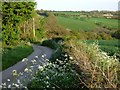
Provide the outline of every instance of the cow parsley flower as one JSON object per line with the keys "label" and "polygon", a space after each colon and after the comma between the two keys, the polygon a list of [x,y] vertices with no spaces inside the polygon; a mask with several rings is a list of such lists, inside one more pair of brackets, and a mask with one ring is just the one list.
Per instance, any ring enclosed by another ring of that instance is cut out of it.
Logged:
{"label": "cow parsley flower", "polygon": [[46,79],[49,79],[48,75],[47,77],[46,75]]}
{"label": "cow parsley flower", "polygon": [[43,58],[47,55],[45,54],[43,54],[42,57]]}
{"label": "cow parsley flower", "polygon": [[29,60],[27,58],[23,58],[22,62],[27,62]]}
{"label": "cow parsley flower", "polygon": [[8,88],[11,88],[11,85],[8,85]]}
{"label": "cow parsley flower", "polygon": [[17,76],[18,74],[17,75],[17,70],[13,70],[12,73],[13,76]]}
{"label": "cow parsley flower", "polygon": [[35,58],[34,60],[31,60],[31,61],[34,65],[36,62]]}
{"label": "cow parsley flower", "polygon": [[65,58],[66,57],[69,55],[65,54]]}
{"label": "cow parsley flower", "polygon": [[6,83],[2,83],[3,86],[6,86]]}
{"label": "cow parsley flower", "polygon": [[17,83],[20,84],[20,80],[18,78]]}
{"label": "cow parsley flower", "polygon": [[27,72],[30,70],[27,68],[26,67],[24,71]]}
{"label": "cow parsley flower", "polygon": [[35,56],[36,59],[38,59],[38,56]]}
{"label": "cow parsley flower", "polygon": [[41,71],[45,70],[44,69],[42,66],[38,65],[38,69]]}
{"label": "cow parsley flower", "polygon": [[68,57],[72,60],[73,60],[73,57]]}
{"label": "cow parsley flower", "polygon": [[23,75],[24,74],[20,72],[19,75]]}
{"label": "cow parsley flower", "polygon": [[19,85],[17,84],[14,85],[18,88],[19,88]]}
{"label": "cow parsley flower", "polygon": [[7,79],[8,83],[10,80],[11,79]]}

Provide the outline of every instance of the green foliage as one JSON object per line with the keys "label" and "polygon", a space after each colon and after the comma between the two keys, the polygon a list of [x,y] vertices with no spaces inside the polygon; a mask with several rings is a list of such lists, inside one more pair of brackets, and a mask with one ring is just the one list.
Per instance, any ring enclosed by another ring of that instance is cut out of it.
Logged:
{"label": "green foliage", "polygon": [[43,41],[42,45],[45,46],[50,47],[48,48],[55,49],[55,51],[58,47],[58,45],[54,40],[50,39],[52,40],[47,40]]}
{"label": "green foliage", "polygon": [[68,61],[67,56],[65,60],[59,59],[58,59],[54,62],[53,63],[49,62],[47,62],[47,64],[41,72],[39,69],[39,71],[36,75],[34,80],[28,85],[28,89],[32,90],[33,88],[36,89],[36,88],[43,89],[58,89],[58,90],[70,88],[77,88],[79,87],[79,83],[80,83],[78,79],[77,74],[73,69],[73,68],[72,64]]}
{"label": "green foliage", "polygon": [[98,43],[87,44],[82,42],[78,42],[74,40],[74,41],[72,40],[68,40],[70,41],[66,41],[67,48],[65,48],[67,52],[68,53],[75,59],[72,61],[76,67],[75,70],[76,68],[76,70],[79,74],[82,82],[86,87],[91,88],[115,88],[119,87],[120,83],[120,74],[119,76],[120,72],[119,74],[120,68],[119,70],[120,64],[120,63],[118,59],[114,56],[108,56],[107,53],[103,52],[99,47],[97,44]]}
{"label": "green foliage", "polygon": [[31,18],[32,17],[32,13],[34,9],[35,3],[33,2],[2,2],[2,23],[3,29],[2,27],[3,40],[4,44],[9,45],[14,44],[15,41],[15,44],[17,40],[18,42],[20,38],[19,37],[19,31],[17,25],[24,20],[27,20]]}
{"label": "green foliage", "polygon": [[[98,40],[97,39],[98,43],[98,46],[99,44],[100,49],[108,53],[108,55],[112,56],[113,55],[118,53],[119,51],[120,46],[118,42],[120,41],[118,40]],[[87,40],[83,40],[83,42],[85,42],[89,44],[95,42],[97,40]]]}
{"label": "green foliage", "polygon": [[120,39],[120,30],[115,31],[112,35],[112,36],[118,38],[116,39]]}
{"label": "green foliage", "polygon": [[37,30],[36,28],[36,33],[37,41],[39,39],[43,39],[45,36],[45,30],[44,29],[45,19],[41,17],[39,18],[39,22],[38,26],[39,25]]}
{"label": "green foliage", "polygon": [[3,46],[4,44],[8,45],[16,45],[18,43],[19,39],[19,32],[17,28],[12,26],[13,25],[6,25],[6,26],[2,32],[2,38],[4,43],[3,42]]}
{"label": "green foliage", "polygon": [[55,61],[60,55],[62,52],[62,45],[58,42],[61,40],[57,41],[57,39],[50,39],[52,40],[47,40],[43,41],[42,45],[45,46],[46,46],[50,48],[54,49],[54,51],[50,59],[52,60],[50,61]]}
{"label": "green foliage", "polygon": [[27,56],[33,52],[33,50],[32,46],[25,45],[21,45],[20,43],[20,45],[15,47],[11,47],[3,48],[2,57],[2,70],[4,70],[13,65],[20,61]]}

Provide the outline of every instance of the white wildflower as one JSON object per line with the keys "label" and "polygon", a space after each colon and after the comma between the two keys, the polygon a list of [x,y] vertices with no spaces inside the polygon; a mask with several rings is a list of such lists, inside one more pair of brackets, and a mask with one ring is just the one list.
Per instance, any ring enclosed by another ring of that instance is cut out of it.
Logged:
{"label": "white wildflower", "polygon": [[8,88],[11,88],[11,85],[8,85]]}
{"label": "white wildflower", "polygon": [[23,58],[22,62],[27,62],[29,60],[27,58]]}
{"label": "white wildflower", "polygon": [[11,79],[7,79],[8,83],[10,80]]}
{"label": "white wildflower", "polygon": [[19,75],[23,75],[24,74],[20,72]]}
{"label": "white wildflower", "polygon": [[50,65],[52,65],[51,61],[49,64]]}
{"label": "white wildflower", "polygon": [[55,89],[55,87],[51,87],[54,89]]}
{"label": "white wildflower", "polygon": [[0,90],[2,90],[2,85],[0,85]]}
{"label": "white wildflower", "polygon": [[47,85],[47,88],[49,88],[49,85]]}
{"label": "white wildflower", "polygon": [[31,60],[31,61],[34,65],[36,62],[35,58],[34,60]]}
{"label": "white wildflower", "polygon": [[28,72],[28,68],[24,68],[26,69],[23,71]]}
{"label": "white wildflower", "polygon": [[41,71],[45,70],[44,69],[42,66],[38,65],[38,69]]}
{"label": "white wildflower", "polygon": [[46,75],[46,79],[49,79],[48,75],[47,77]]}
{"label": "white wildflower", "polygon": [[53,67],[55,67],[55,64],[53,64]]}
{"label": "white wildflower", "polygon": [[24,88],[27,90],[29,89],[25,86]]}
{"label": "white wildflower", "polygon": [[45,54],[43,54],[42,57],[43,58],[47,55]]}
{"label": "white wildflower", "polygon": [[23,87],[23,84],[20,83],[20,86]]}
{"label": "white wildflower", "polygon": [[72,60],[73,60],[73,57],[68,57]]}
{"label": "white wildflower", "polygon": [[42,59],[43,58],[46,56],[42,55]]}
{"label": "white wildflower", "polygon": [[65,54],[65,57],[67,57],[67,54]]}
{"label": "white wildflower", "polygon": [[76,64],[77,65],[79,65],[78,61]]}
{"label": "white wildflower", "polygon": [[13,76],[19,75],[17,73],[17,70],[13,70],[12,73]]}
{"label": "white wildflower", "polygon": [[6,86],[6,83],[2,83],[3,86]]}
{"label": "white wildflower", "polygon": [[32,69],[29,69],[29,72],[32,72]]}
{"label": "white wildflower", "polygon": [[14,85],[18,88],[19,88],[19,85],[17,84]]}
{"label": "white wildflower", "polygon": [[49,61],[49,59],[44,59],[47,61]]}
{"label": "white wildflower", "polygon": [[30,66],[32,68],[35,66]]}
{"label": "white wildflower", "polygon": [[18,78],[17,83],[20,84],[20,80]]}
{"label": "white wildflower", "polygon": [[59,61],[57,58],[56,61]]}
{"label": "white wildflower", "polygon": [[47,84],[49,84],[48,80],[46,83]]}
{"label": "white wildflower", "polygon": [[38,56],[36,56],[34,57],[38,59]]}
{"label": "white wildflower", "polygon": [[68,60],[68,58],[65,58],[65,60]]}
{"label": "white wildflower", "polygon": [[106,56],[107,56],[107,53],[106,52],[102,52],[103,55]]}
{"label": "white wildflower", "polygon": [[12,83],[13,86],[16,84]]}

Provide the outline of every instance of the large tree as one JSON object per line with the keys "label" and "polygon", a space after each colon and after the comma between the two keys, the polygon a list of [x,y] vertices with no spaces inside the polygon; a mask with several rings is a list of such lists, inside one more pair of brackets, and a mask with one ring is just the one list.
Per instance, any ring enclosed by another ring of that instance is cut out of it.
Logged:
{"label": "large tree", "polygon": [[8,45],[13,44],[19,41],[20,37],[19,39],[19,31],[17,27],[17,25],[23,21],[25,21],[31,18],[32,16],[32,14],[34,10],[34,8],[36,4],[35,2],[2,2],[2,39],[4,43]]}

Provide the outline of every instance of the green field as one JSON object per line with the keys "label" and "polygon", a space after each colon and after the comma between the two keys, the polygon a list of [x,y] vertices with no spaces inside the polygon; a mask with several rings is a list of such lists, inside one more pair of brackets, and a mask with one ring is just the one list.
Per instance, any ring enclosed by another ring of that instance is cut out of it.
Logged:
{"label": "green field", "polygon": [[[120,46],[120,43],[119,45],[120,40],[98,40],[98,44],[100,47],[100,49],[106,52],[110,55],[112,55],[119,52],[120,48],[119,50]],[[89,44],[90,43],[92,43],[96,41],[94,40],[83,40],[83,42],[85,42]]]}
{"label": "green field", "polygon": [[97,30],[99,28],[105,28],[110,30],[115,29],[113,30],[117,30],[118,26],[118,20],[113,19],[99,18],[91,18],[81,17],[83,18],[77,17],[68,17],[56,16],[56,17],[58,24],[59,24],[65,28],[67,29],[74,30],[82,30],[86,31]]}
{"label": "green field", "polygon": [[66,14],[66,15],[68,14],[73,15],[77,15],[82,13],[78,12],[72,12],[66,11],[68,12],[64,11],[59,11],[61,12],[52,12],[55,14]]}

